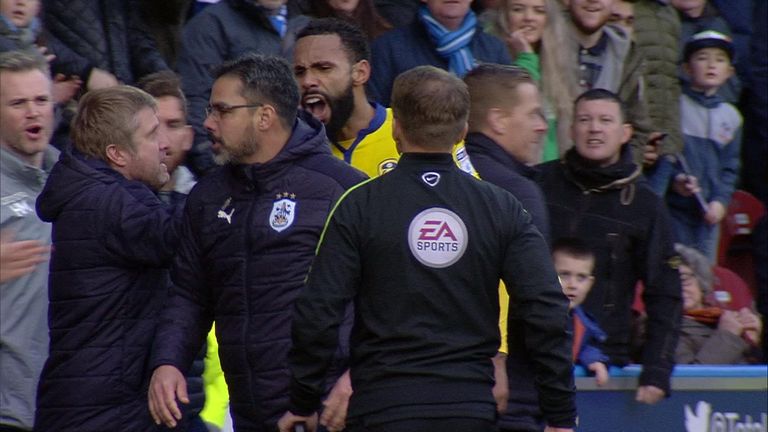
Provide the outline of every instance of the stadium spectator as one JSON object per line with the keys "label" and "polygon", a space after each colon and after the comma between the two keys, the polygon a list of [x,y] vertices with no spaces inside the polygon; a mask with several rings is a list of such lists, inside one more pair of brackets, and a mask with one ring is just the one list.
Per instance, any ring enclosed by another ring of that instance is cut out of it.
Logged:
{"label": "stadium spectator", "polygon": [[739,171],[741,139],[742,117],[735,107],[723,101],[717,94],[718,90],[733,73],[731,59],[734,53],[732,43],[727,36],[715,31],[705,31],[694,35],[685,47],[684,69],[689,77],[680,100],[682,126],[685,144],[682,157],[685,165],[677,164],[666,199],[674,225],[677,241],[701,251],[713,264],[716,259],[719,227],[735,189]]}
{"label": "stadium spectator", "polygon": [[535,162],[557,159],[572,145],[569,134],[573,100],[580,92],[577,82],[577,43],[566,23],[560,3],[555,0],[505,0],[492,20],[490,32],[506,42],[515,65],[525,68],[540,85],[544,100],[544,112],[546,116],[548,128],[540,155]]}
{"label": "stadium spectator", "polygon": [[596,257],[595,283],[583,307],[608,335],[603,349],[612,365],[626,365],[630,359],[631,309],[637,281],[642,281],[645,286],[643,297],[649,318],[648,337],[642,353],[643,369],[639,379],[637,401],[654,404],[670,392],[670,377],[674,363],[674,351],[681,312],[679,279],[669,260],[675,256],[670,220],[662,200],[652,192],[641,179],[641,168],[634,162],[627,142],[632,134],[631,125],[626,122],[622,103],[616,94],[602,89],[592,89],[579,96],[575,102],[572,129],[574,148],[568,151],[562,161],[551,161],[540,166],[540,185],[547,201],[553,238],[578,237],[590,244]]}
{"label": "stadium spectator", "polygon": [[678,268],[681,281],[684,313],[681,328],[680,336],[675,355],[676,361],[681,364],[733,364],[746,363],[746,357],[761,341],[762,321],[750,308],[743,308],[738,311],[724,310],[712,304],[712,292],[713,276],[709,259],[694,249],[676,243],[676,249],[680,255],[682,262]]}
{"label": "stadium spectator", "polygon": [[650,186],[658,196],[664,196],[668,185],[665,180],[669,175],[669,166],[663,163],[659,164],[659,158],[678,154],[682,151],[683,143],[681,134],[679,105],[668,101],[679,99],[681,90],[677,71],[680,45],[680,21],[677,13],[667,0],[637,0],[631,4],[634,10],[635,21],[633,34],[635,43],[644,57],[644,66],[642,71],[649,116],[654,127],[654,131],[645,145],[643,155],[643,167]]}
{"label": "stadium spectator", "polygon": [[[137,0],[43,0],[44,25],[48,32],[68,50],[67,57],[77,64],[75,69],[88,90],[103,88],[116,85],[120,83],[131,85],[145,75],[168,68],[157,48],[155,42],[140,18]],[[60,48],[56,47],[53,52],[58,56]]]}
{"label": "stadium spectator", "polygon": [[274,57],[247,55],[223,64],[216,72],[205,126],[221,149],[217,156],[225,166],[200,180],[187,199],[180,249],[174,265],[172,295],[156,335],[150,367],[154,370],[149,395],[154,419],[172,428],[182,416],[177,401],[186,402],[187,390],[183,375],[199,351],[214,319],[222,367],[227,381],[235,430],[271,431],[288,405],[288,377],[286,360],[290,342],[290,320],[293,301],[303,284],[326,218],[334,203],[348,188],[364,179],[364,175],[331,155],[320,122],[307,115],[297,116],[299,95],[289,67],[284,60]]}
{"label": "stadium spectator", "polygon": [[[727,36],[732,39],[732,32],[730,26],[720,15],[717,9],[708,0],[671,0],[671,4],[678,12],[681,23],[678,60],[681,65],[684,61],[684,46],[694,35],[706,30],[714,30]],[[743,84],[739,76],[733,74],[718,92],[727,103],[738,104]],[[679,71],[679,78],[684,82],[689,78],[682,67]],[[747,59],[736,58],[734,50],[733,64]]]}
{"label": "stadium spectator", "polygon": [[289,17],[286,0],[224,0],[206,8],[191,19],[184,27],[177,67],[182,79],[183,89],[189,103],[188,119],[195,131],[194,144],[188,155],[187,164],[196,176],[200,177],[215,168],[214,155],[218,150],[211,141],[203,124],[206,117],[205,108],[208,102],[213,81],[211,73],[216,66],[247,53],[266,55],[281,55],[288,57],[292,47],[288,35],[293,34],[310,20],[305,16]]}
{"label": "stadium spectator", "polygon": [[0,386],[0,430],[17,431],[31,431],[33,427],[36,391],[39,376],[48,353],[48,330],[46,323],[48,300],[48,262],[52,227],[38,218],[34,210],[34,201],[42,190],[46,177],[57,160],[58,152],[49,143],[53,128],[53,103],[47,61],[38,53],[10,51],[0,54],[0,313],[0,374],[2,382]]}
{"label": "stadium spectator", "polygon": [[154,192],[170,179],[164,161],[167,143],[159,128],[154,99],[145,92],[129,86],[117,86],[88,92],[80,101],[78,113],[72,126],[74,151],[62,154],[37,201],[38,216],[53,224],[53,252],[51,261],[49,318],[50,352],[41,376],[37,399],[35,431],[98,431],[115,430],[147,431],[156,430],[147,408],[146,389],[149,376],[147,364],[157,321],[168,293],[167,270],[177,246],[178,217],[173,208],[162,203]]}
{"label": "stadium spectator", "polygon": [[310,15],[316,18],[324,18],[333,17],[345,20],[356,25],[365,32],[368,40],[371,41],[386,32],[392,29],[392,25],[377,12],[372,0],[318,0],[311,2]]}
{"label": "stadium spectator", "polygon": [[568,4],[568,9],[578,43],[578,82],[582,92],[591,89],[605,89],[617,94],[626,106],[627,119],[632,126],[633,134],[630,143],[636,162],[642,161],[645,145],[649,143],[652,130],[645,97],[642,71],[643,59],[642,54],[626,33],[614,26],[608,25],[610,19],[613,0],[571,0]]}
{"label": "stadium spectator", "polygon": [[452,72],[461,78],[478,64],[483,62],[505,64],[509,64],[511,60],[502,42],[496,38],[483,32],[482,27],[478,25],[475,13],[470,10],[470,0],[427,0],[419,7],[416,20],[407,26],[395,29],[381,36],[372,43],[371,49],[374,62],[368,88],[372,99],[386,106],[389,105],[393,82],[396,76],[403,72],[420,65],[431,65]]}
{"label": "stadium spectator", "polygon": [[600,346],[605,340],[607,336],[590,315],[584,311],[581,306],[590,292],[595,280],[594,276],[595,258],[594,254],[584,242],[576,238],[561,238],[554,241],[552,248],[553,262],[565,295],[570,299],[569,307],[573,314],[574,326],[573,360],[595,375],[597,386],[604,386],[609,380],[607,363],[609,358],[601,351]]}

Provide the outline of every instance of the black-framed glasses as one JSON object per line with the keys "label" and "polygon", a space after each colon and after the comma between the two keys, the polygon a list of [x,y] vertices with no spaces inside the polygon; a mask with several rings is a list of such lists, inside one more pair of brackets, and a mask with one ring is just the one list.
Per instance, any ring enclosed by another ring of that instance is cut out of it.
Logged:
{"label": "black-framed glasses", "polygon": [[228,114],[237,109],[246,108],[255,108],[260,107],[264,105],[263,103],[255,103],[253,104],[249,104],[235,105],[231,106],[222,104],[210,104],[206,106],[205,111],[206,117],[211,116],[215,118],[220,118]]}

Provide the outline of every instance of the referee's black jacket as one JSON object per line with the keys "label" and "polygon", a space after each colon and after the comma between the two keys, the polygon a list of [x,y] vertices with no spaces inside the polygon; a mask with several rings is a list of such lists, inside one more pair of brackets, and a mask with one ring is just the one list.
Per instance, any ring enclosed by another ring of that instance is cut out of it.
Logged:
{"label": "referee's black jacket", "polygon": [[406,418],[455,417],[495,418],[492,359],[499,346],[498,316],[499,312],[498,281],[503,279],[523,318],[527,348],[532,356],[542,409],[552,426],[573,427],[575,420],[574,390],[566,297],[562,294],[545,241],[519,202],[510,193],[458,170],[449,154],[405,153],[393,171],[355,187],[340,199],[326,226],[306,285],[296,302],[292,329],[293,347],[288,359],[292,373],[291,412],[306,416],[320,407],[325,371],[334,354],[346,304],[354,300],[355,320],[350,342],[353,394],[348,418],[370,424]]}

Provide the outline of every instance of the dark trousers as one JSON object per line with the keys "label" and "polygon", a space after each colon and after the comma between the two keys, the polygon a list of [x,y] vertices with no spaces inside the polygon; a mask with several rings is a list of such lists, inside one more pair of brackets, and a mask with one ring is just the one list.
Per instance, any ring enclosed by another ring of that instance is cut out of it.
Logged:
{"label": "dark trousers", "polygon": [[414,432],[437,431],[464,432],[495,432],[498,430],[494,421],[485,420],[473,418],[418,418],[414,419],[407,419],[389,422],[381,424],[367,426],[350,424],[345,430],[345,432]]}

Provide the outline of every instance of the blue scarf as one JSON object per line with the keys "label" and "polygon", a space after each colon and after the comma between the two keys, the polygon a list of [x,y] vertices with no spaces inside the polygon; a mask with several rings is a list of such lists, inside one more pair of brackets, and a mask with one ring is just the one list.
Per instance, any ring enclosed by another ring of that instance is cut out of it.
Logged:
{"label": "blue scarf", "polygon": [[426,6],[422,5],[418,11],[418,18],[425,26],[432,40],[437,46],[436,50],[441,57],[449,59],[449,70],[461,78],[477,65],[470,50],[469,45],[476,31],[477,20],[474,12],[470,10],[457,30],[451,31],[446,28],[433,17]]}
{"label": "blue scarf", "polygon": [[273,27],[282,39],[285,35],[287,30],[287,6],[283,5],[280,9],[277,14],[273,15],[267,15]]}

